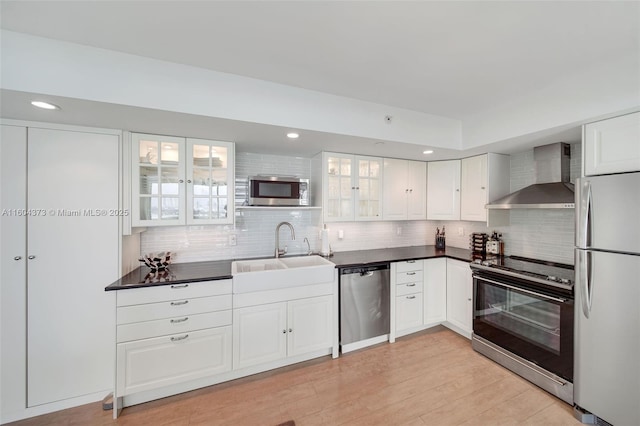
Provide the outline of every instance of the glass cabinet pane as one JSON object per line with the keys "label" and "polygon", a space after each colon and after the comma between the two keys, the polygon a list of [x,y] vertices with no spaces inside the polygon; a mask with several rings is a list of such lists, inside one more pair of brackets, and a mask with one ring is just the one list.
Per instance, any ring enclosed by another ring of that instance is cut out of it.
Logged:
{"label": "glass cabinet pane", "polygon": [[140,220],[150,220],[159,219],[158,210],[158,197],[145,197],[140,199]]}
{"label": "glass cabinet pane", "polygon": [[179,144],[175,143],[162,142],[161,145],[162,146],[161,153],[161,163],[169,165],[177,165],[180,160]]}
{"label": "glass cabinet pane", "polygon": [[210,219],[210,199],[202,197],[194,197],[193,202],[193,219]]}
{"label": "glass cabinet pane", "polygon": [[151,195],[152,194],[157,195],[159,190],[159,177],[158,179],[159,169],[156,167],[140,166],[139,171],[140,179],[139,194]]}
{"label": "glass cabinet pane", "polygon": [[175,220],[179,218],[180,207],[179,205],[180,199],[177,197],[163,197],[161,201],[162,208],[161,211],[161,220]]}
{"label": "glass cabinet pane", "polygon": [[154,140],[140,140],[139,145],[139,163],[158,164],[158,148],[159,142]]}
{"label": "glass cabinet pane", "polygon": [[162,182],[161,195],[178,195],[180,191],[179,174],[177,167],[162,167]]}

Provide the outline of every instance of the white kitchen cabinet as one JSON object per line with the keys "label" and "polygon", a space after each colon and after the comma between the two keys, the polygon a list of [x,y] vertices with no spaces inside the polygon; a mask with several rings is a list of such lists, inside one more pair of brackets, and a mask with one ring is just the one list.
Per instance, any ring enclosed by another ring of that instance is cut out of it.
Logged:
{"label": "white kitchen cabinet", "polygon": [[319,155],[321,162],[320,185],[312,181],[315,189],[320,191],[320,194],[315,194],[314,199],[322,198],[324,222],[349,221],[363,221],[380,220],[382,213],[382,158],[324,152]]}
{"label": "white kitchen cabinet", "polygon": [[116,132],[97,129],[68,128],[69,130],[2,125],[2,131],[2,374],[2,422],[25,415],[31,407],[38,407],[39,412],[45,412],[75,400],[99,400],[112,390],[114,358],[113,346],[114,328],[113,296],[104,293],[104,287],[118,278],[119,236],[119,203],[118,180],[120,138]]}
{"label": "white kitchen cabinet", "polygon": [[423,310],[424,314],[423,323],[427,326],[441,323],[446,321],[447,307],[447,258],[436,258],[434,259],[424,259],[423,302],[424,306]]}
{"label": "white kitchen cabinet", "polygon": [[441,161],[429,162],[427,168],[427,220],[460,220],[460,172],[461,164],[460,160],[450,160],[446,161]]}
{"label": "white kitchen cabinet", "polygon": [[471,270],[468,263],[448,258],[447,261],[447,322],[453,326],[454,330],[469,338],[472,332],[472,316],[473,312],[472,299],[472,290],[473,286]]}
{"label": "white kitchen cabinet", "polygon": [[233,365],[234,369],[240,369],[279,360],[285,358],[327,348],[332,345],[332,330],[333,296],[322,296],[234,309],[234,317],[233,321],[234,335]]}
{"label": "white kitchen cabinet", "polygon": [[117,340],[116,410],[122,406],[122,397],[220,374],[231,371],[232,365],[232,280],[218,280],[216,281],[187,283],[121,290],[117,292]]}
{"label": "white kitchen cabinet", "polygon": [[384,158],[383,212],[383,220],[424,220],[426,217],[426,191],[427,181],[426,177],[427,163],[423,162]]}
{"label": "white kitchen cabinet", "polygon": [[461,159],[460,208],[460,219],[467,221],[479,221],[486,222],[488,217],[485,205],[496,199],[506,195],[510,192],[510,163],[509,156],[491,153]]}
{"label": "white kitchen cabinet", "polygon": [[585,176],[640,171],[640,112],[634,113],[587,124],[583,128],[583,170]]}
{"label": "white kitchen cabinet", "polygon": [[392,264],[391,273],[393,277],[391,285],[393,286],[392,297],[392,301],[395,305],[391,312],[394,312],[395,336],[400,336],[417,330],[421,328],[423,324],[423,260],[412,260],[408,261],[396,262]]}
{"label": "white kitchen cabinet", "polygon": [[132,133],[132,189],[131,193],[132,227],[173,225],[222,224],[234,223],[234,144],[227,142]]}

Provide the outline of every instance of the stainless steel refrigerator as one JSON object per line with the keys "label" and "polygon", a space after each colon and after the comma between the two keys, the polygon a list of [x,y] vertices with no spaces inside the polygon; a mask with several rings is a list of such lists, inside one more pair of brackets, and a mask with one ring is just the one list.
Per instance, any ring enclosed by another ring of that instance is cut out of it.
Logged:
{"label": "stainless steel refrigerator", "polygon": [[[574,396],[577,417],[584,410],[613,425],[640,425],[640,173],[622,174],[580,178],[576,185],[576,228],[575,333]],[[596,421],[588,414],[582,416],[582,421]]]}

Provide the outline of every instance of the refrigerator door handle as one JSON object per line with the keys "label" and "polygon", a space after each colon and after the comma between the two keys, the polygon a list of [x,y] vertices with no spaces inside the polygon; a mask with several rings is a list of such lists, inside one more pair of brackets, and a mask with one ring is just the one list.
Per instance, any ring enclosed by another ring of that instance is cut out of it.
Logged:
{"label": "refrigerator door handle", "polygon": [[592,288],[591,279],[592,259],[592,255],[590,251],[577,249],[577,262],[576,279],[580,296],[583,314],[588,319],[590,314],[592,303],[591,304]]}
{"label": "refrigerator door handle", "polygon": [[586,248],[591,246],[591,221],[592,199],[591,182],[585,178],[578,179],[578,189],[576,193],[576,246],[580,248]]}

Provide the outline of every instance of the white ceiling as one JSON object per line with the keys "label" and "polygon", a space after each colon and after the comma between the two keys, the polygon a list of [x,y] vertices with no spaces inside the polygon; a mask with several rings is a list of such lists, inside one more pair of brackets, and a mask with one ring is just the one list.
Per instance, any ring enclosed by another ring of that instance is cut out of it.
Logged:
{"label": "white ceiling", "polygon": [[[462,119],[538,90],[590,66],[640,52],[640,2],[595,2],[520,1],[500,2],[413,2],[391,1],[322,2],[170,1],[3,1],[1,5],[1,25],[5,29],[190,65],[452,118]],[[3,92],[3,111],[11,111],[8,94]],[[109,123],[90,123],[107,127]]]}

